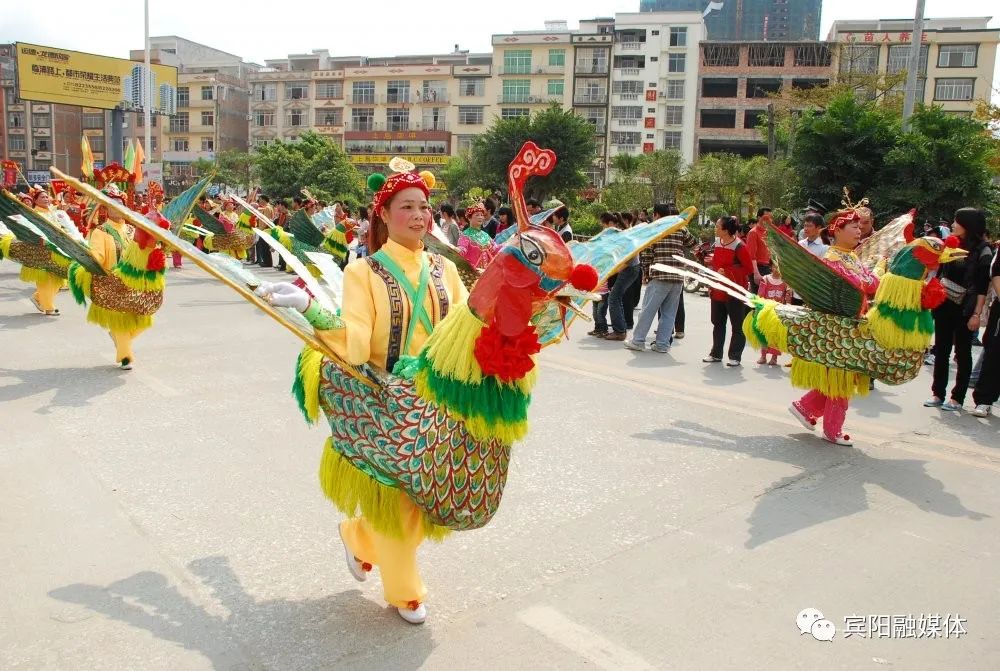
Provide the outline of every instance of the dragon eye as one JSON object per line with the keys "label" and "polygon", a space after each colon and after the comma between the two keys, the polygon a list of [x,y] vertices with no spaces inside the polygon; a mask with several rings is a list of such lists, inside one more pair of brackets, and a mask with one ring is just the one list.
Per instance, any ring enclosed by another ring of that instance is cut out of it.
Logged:
{"label": "dragon eye", "polygon": [[541,265],[544,261],[545,255],[541,248],[533,241],[525,237],[521,237],[521,250],[527,260],[534,265]]}

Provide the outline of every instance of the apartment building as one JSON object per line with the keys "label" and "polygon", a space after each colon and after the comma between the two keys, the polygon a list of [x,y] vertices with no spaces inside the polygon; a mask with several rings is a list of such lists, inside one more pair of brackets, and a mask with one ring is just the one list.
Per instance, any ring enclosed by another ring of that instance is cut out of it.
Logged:
{"label": "apartment building", "polygon": [[615,15],[615,39],[612,61],[609,139],[611,157],[623,153],[650,153],[655,150],[672,149],[679,151],[687,162],[693,161],[695,156],[694,122],[696,111],[698,72],[698,45],[705,37],[705,26],[698,12],[645,12]]}
{"label": "apartment building", "polygon": [[787,88],[810,88],[829,83],[833,73],[833,45],[822,42],[724,42],[706,41],[700,45],[698,81],[696,135],[697,155],[716,152],[724,152],[747,156],[768,154],[767,138],[758,131],[762,119],[768,115],[769,96]]}
{"label": "apartment building", "polygon": [[[246,62],[239,56],[176,36],[150,37],[151,62],[176,66],[178,70],[176,108],[170,116],[153,117],[150,146],[145,149],[150,163],[162,163],[164,180],[168,193],[178,192],[193,183],[195,177],[190,164],[200,159],[212,160],[218,151],[235,150],[246,151],[250,143],[248,110],[250,101],[249,77],[262,66]],[[144,135],[144,119],[142,113],[127,113],[124,139],[142,139]],[[143,60],[144,50],[133,50],[130,55],[131,60]]]}
{"label": "apartment building", "polygon": [[615,35],[615,18],[599,18],[588,21],[581,21],[579,30],[574,32],[570,37],[572,48],[571,61],[573,65],[572,89],[573,93],[572,104],[574,112],[594,125],[596,153],[593,165],[587,172],[590,183],[601,188],[607,183],[608,163],[608,119],[611,90],[611,66]]}
{"label": "apartment building", "polygon": [[471,138],[485,129],[491,119],[485,114],[495,93],[492,54],[473,54],[457,49],[451,54],[373,58],[357,57],[332,58],[326,49],[267,61],[263,69],[251,76],[250,125],[251,145],[260,146],[276,140],[293,141],[307,129],[328,137],[344,149],[352,162],[369,172],[384,168],[393,155],[402,155],[420,167],[442,166],[449,157],[471,143]]}
{"label": "apartment building", "polygon": [[[1000,30],[987,28],[992,17],[929,18],[925,20],[921,51],[917,101],[937,105],[948,111],[961,114],[972,114],[978,99],[991,99]],[[835,21],[829,33],[828,40],[835,43],[834,64],[841,78],[856,73],[867,74],[896,73],[907,69],[914,25],[913,19],[884,19],[872,21]]]}
{"label": "apartment building", "polygon": [[640,11],[686,11],[695,10],[704,15],[709,39],[715,41],[791,41],[819,40],[822,0],[641,0]]}

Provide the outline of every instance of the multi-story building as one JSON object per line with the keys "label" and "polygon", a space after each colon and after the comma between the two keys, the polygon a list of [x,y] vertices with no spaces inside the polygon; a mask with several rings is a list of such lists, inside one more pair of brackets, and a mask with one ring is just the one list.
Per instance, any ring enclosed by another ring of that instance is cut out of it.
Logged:
{"label": "multi-story building", "polygon": [[[261,67],[245,61],[239,56],[175,36],[150,37],[151,62],[179,67],[175,109],[157,110],[171,116],[153,117],[152,145],[145,151],[151,162],[163,162],[163,174],[169,193],[185,188],[195,179],[190,164],[200,159],[212,160],[217,152],[229,150],[246,151],[249,145],[249,77]],[[144,137],[143,114],[127,114],[125,139]],[[143,60],[144,50],[132,50],[131,60]],[[158,87],[170,86],[162,83]]]}
{"label": "multi-story building", "polygon": [[832,76],[833,45],[822,42],[752,42],[746,43],[705,41],[700,46],[696,134],[697,155],[716,152],[726,152],[746,156],[766,154],[768,150],[767,140],[758,130],[762,119],[767,117],[771,95],[787,88],[810,88],[829,83]]}
{"label": "multi-story building", "polygon": [[715,41],[796,41],[819,40],[822,0],[642,0],[640,6],[642,12],[697,11],[704,15],[709,39]]}
{"label": "multi-story building", "polygon": [[[991,17],[925,19],[919,68],[917,101],[940,106],[948,112],[972,114],[979,99],[990,100],[995,73],[1000,29],[987,28]],[[838,76],[844,78],[853,73],[868,75],[900,72],[907,69],[912,43],[914,20],[876,20],[872,21],[835,21],[827,38],[837,45],[834,56]]]}
{"label": "multi-story building", "polygon": [[383,170],[391,155],[403,155],[420,167],[444,164],[448,157],[469,146],[472,137],[484,130],[492,118],[485,112],[493,107],[493,59],[491,54],[472,54],[461,50],[449,54],[397,57],[331,57],[326,49],[265,61],[266,67],[251,77],[251,144],[257,147],[275,140],[293,141],[306,130],[313,130],[343,147],[352,162],[367,171]]}
{"label": "multi-story building", "polygon": [[592,167],[587,171],[590,182],[596,186],[602,186],[607,182],[608,160],[608,118],[612,87],[611,78],[611,67],[615,36],[615,18],[598,18],[588,21],[581,21],[579,30],[571,35],[572,54],[571,59],[573,69],[572,88],[573,94],[572,103],[574,112],[594,125],[596,156]]}
{"label": "multi-story building", "polygon": [[694,119],[696,114],[698,71],[698,45],[705,37],[705,30],[701,15],[696,12],[619,13],[615,18],[615,42],[612,57],[610,116],[609,126],[610,156],[622,153],[650,152],[663,149],[675,149],[690,163],[695,157]]}

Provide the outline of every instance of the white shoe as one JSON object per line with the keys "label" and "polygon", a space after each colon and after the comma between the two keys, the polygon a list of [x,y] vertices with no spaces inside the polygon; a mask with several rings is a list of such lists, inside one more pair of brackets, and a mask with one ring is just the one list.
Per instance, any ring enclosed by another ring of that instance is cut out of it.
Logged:
{"label": "white shoe", "polygon": [[367,573],[364,569],[362,562],[355,557],[348,548],[346,543],[343,538],[342,532],[338,524],[338,530],[345,552],[345,558],[347,565],[349,571],[356,581],[364,583],[367,579]]}
{"label": "white shoe", "polygon": [[425,605],[421,603],[417,607],[416,609],[404,608],[397,608],[397,611],[401,618],[407,622],[415,625],[425,623],[427,612]]}
{"label": "white shoe", "polygon": [[978,417],[989,417],[992,413],[992,406],[988,405],[976,405],[974,409],[969,413],[973,416]]}
{"label": "white shoe", "polygon": [[133,369],[132,364],[130,359],[126,358],[120,362],[120,366],[121,370],[129,371]]}
{"label": "white shoe", "polygon": [[726,366],[729,367],[741,367],[741,363],[739,360],[731,359],[726,362]]}
{"label": "white shoe", "polygon": [[835,439],[828,436],[824,434],[823,439],[833,444],[840,446],[845,446],[849,447],[854,445],[850,438],[847,434],[842,434]]}

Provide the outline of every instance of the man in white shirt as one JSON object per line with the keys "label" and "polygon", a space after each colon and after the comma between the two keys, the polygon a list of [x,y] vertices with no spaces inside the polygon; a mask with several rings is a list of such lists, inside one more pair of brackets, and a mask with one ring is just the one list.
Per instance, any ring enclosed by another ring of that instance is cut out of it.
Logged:
{"label": "man in white shirt", "polygon": [[455,211],[452,205],[446,203],[441,206],[441,216],[440,227],[449,241],[453,246],[457,246],[461,233],[461,229],[455,217]]}
{"label": "man in white shirt", "polygon": [[[823,240],[821,235],[825,225],[824,218],[819,214],[813,212],[806,215],[803,220],[803,232],[805,237],[799,241],[800,245],[815,256],[823,259],[829,247]],[[793,295],[792,303],[796,305],[802,305],[804,301],[796,294]]]}

